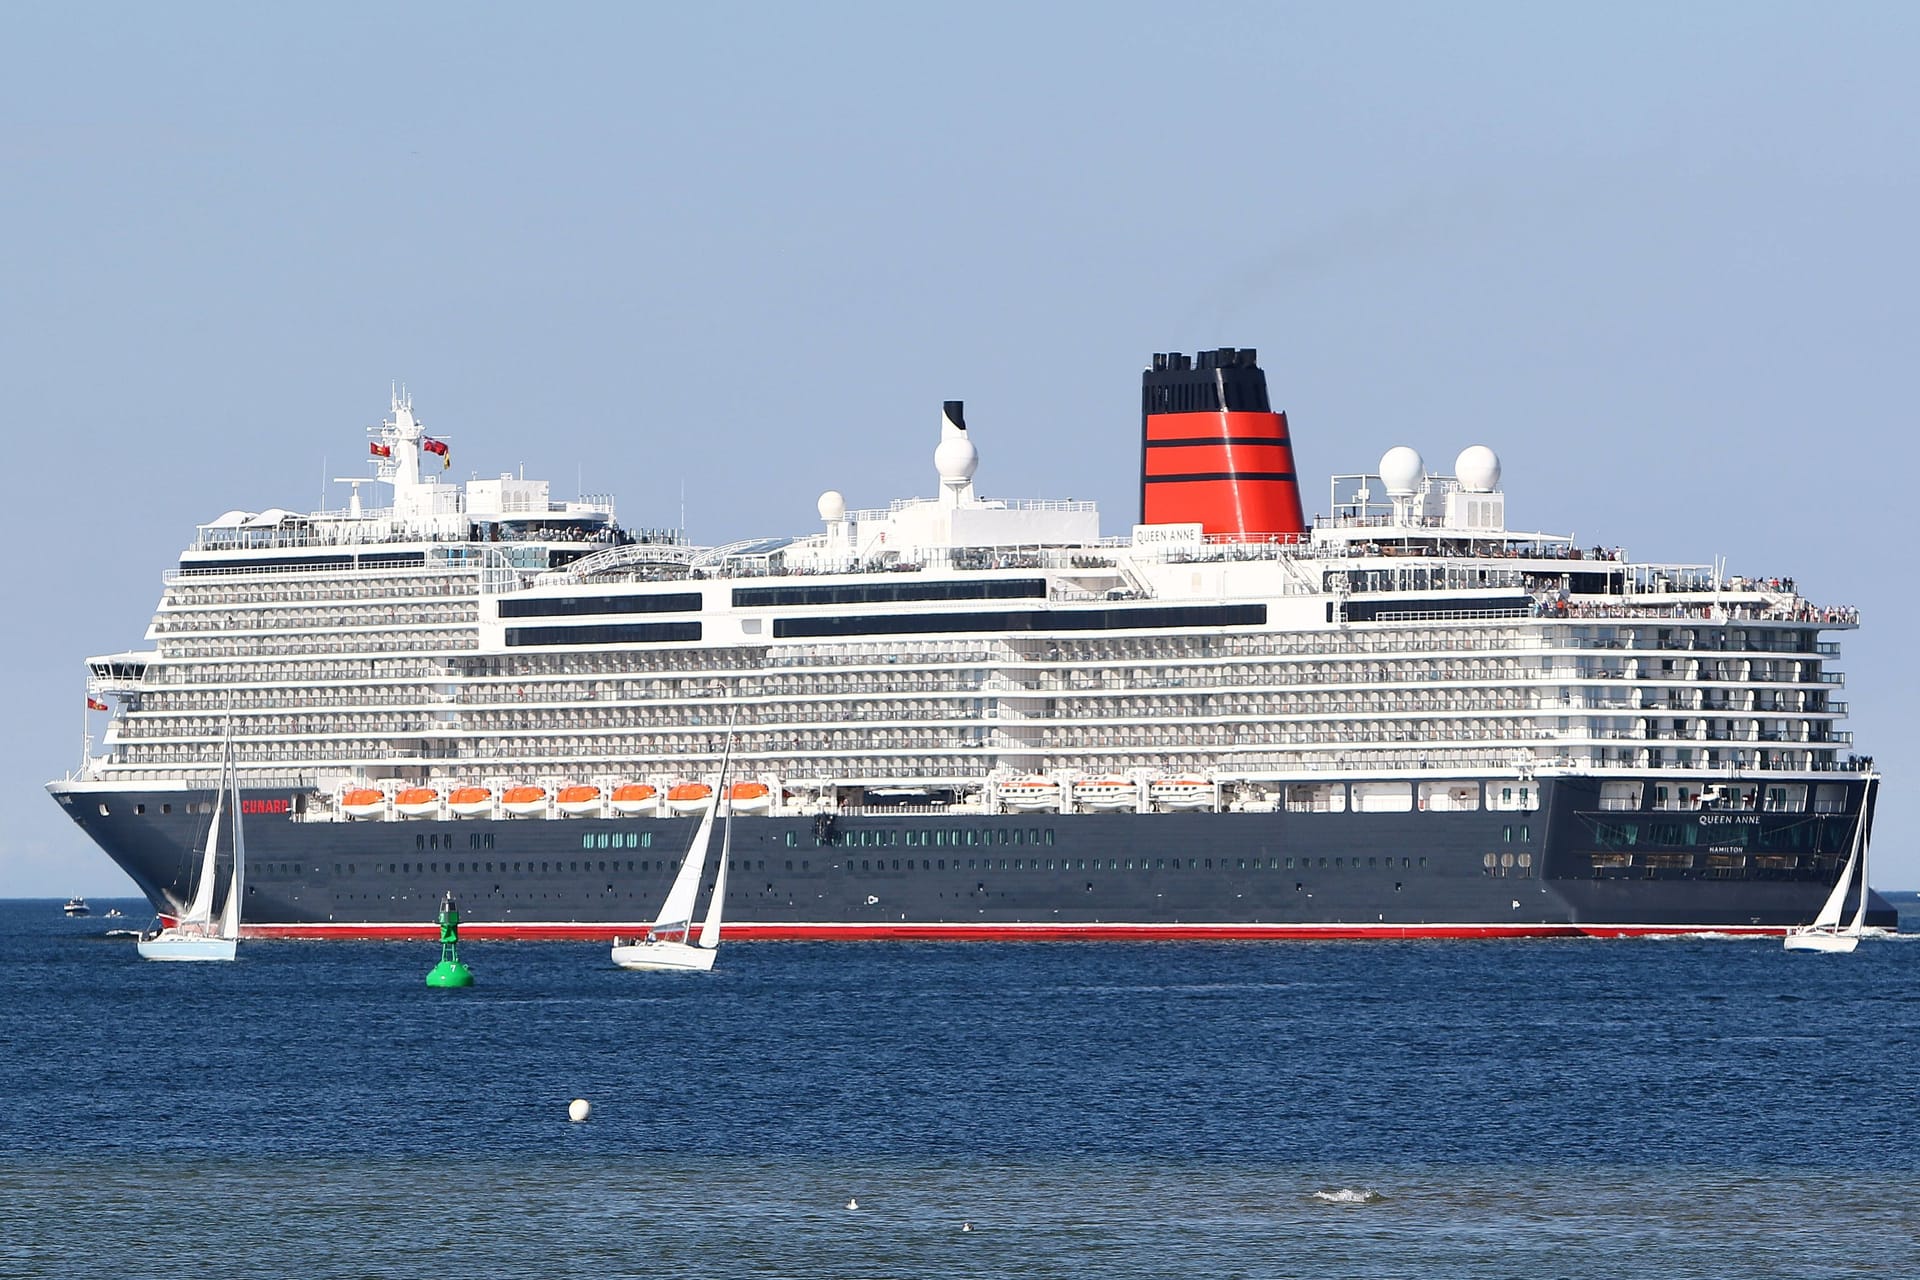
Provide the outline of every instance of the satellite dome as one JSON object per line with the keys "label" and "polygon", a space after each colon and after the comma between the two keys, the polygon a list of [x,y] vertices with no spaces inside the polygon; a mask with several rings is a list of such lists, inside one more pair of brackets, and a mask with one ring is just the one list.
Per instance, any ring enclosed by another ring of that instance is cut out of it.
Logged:
{"label": "satellite dome", "polygon": [[971,441],[964,437],[949,437],[941,441],[935,450],[934,463],[943,483],[956,487],[964,485],[970,481],[978,465],[978,451]]}
{"label": "satellite dome", "polygon": [[1480,493],[1493,492],[1498,488],[1501,475],[1501,464],[1494,451],[1485,445],[1473,445],[1462,451],[1455,461],[1455,474],[1463,490]]}
{"label": "satellite dome", "polygon": [[1423,461],[1418,451],[1406,446],[1397,446],[1384,453],[1379,464],[1379,475],[1389,496],[1409,496],[1417,492],[1426,475]]}
{"label": "satellite dome", "polygon": [[825,522],[838,522],[846,517],[846,502],[840,491],[828,490],[820,495],[817,505],[819,517]]}

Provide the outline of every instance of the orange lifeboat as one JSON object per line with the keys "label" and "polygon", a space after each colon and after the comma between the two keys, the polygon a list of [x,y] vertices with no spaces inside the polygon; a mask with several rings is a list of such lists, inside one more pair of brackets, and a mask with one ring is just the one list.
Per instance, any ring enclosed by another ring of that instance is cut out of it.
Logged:
{"label": "orange lifeboat", "polygon": [[340,797],[341,811],[351,818],[370,818],[379,816],[384,813],[387,801],[385,794],[378,789],[366,788],[354,788],[346,791]]}
{"label": "orange lifeboat", "polygon": [[448,796],[448,807],[456,816],[465,817],[484,816],[491,812],[493,801],[492,793],[489,788],[477,786],[466,786],[453,789]]}
{"label": "orange lifeboat", "polygon": [[571,785],[560,788],[556,797],[556,805],[561,813],[574,816],[583,816],[595,814],[600,810],[601,789],[592,785]]}
{"label": "orange lifeboat", "polygon": [[677,813],[690,813],[702,811],[709,807],[712,797],[712,788],[704,783],[692,782],[675,785],[667,792],[667,805]]}
{"label": "orange lifeboat", "polygon": [[733,811],[744,813],[761,813],[770,810],[772,803],[771,790],[763,783],[747,781],[730,784],[728,791],[729,805]]}
{"label": "orange lifeboat", "polygon": [[659,802],[659,793],[654,786],[643,784],[623,784],[614,789],[611,799],[612,808],[618,813],[630,815],[654,811]]}
{"label": "orange lifeboat", "polygon": [[501,807],[509,814],[517,816],[537,816],[545,813],[547,806],[547,793],[544,787],[525,785],[506,788],[501,795]]}
{"label": "orange lifeboat", "polygon": [[437,815],[440,808],[440,793],[432,787],[411,787],[399,790],[394,798],[395,811],[405,817],[428,817]]}

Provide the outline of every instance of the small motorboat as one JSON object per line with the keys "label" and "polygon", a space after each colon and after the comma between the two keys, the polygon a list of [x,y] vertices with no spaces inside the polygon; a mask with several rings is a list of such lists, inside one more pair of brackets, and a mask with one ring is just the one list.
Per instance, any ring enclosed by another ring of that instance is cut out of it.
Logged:
{"label": "small motorboat", "polygon": [[90,915],[90,908],[86,901],[83,897],[76,896],[69,899],[64,905],[63,910],[64,914],[70,917],[82,917]]}

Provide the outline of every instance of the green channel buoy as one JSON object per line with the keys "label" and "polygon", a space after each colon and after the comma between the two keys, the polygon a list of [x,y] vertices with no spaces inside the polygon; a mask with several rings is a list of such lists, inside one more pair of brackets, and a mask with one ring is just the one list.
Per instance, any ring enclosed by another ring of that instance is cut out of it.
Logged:
{"label": "green channel buoy", "polygon": [[441,958],[425,979],[427,986],[435,988],[461,988],[473,986],[473,975],[466,965],[459,960],[457,949],[457,937],[459,913],[452,894],[447,892],[438,919],[440,930]]}

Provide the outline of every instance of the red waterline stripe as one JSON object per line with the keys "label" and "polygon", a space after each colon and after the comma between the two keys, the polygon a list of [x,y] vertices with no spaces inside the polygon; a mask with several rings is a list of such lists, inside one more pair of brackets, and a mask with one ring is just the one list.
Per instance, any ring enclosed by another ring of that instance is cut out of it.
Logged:
{"label": "red waterline stripe", "polygon": [[[723,926],[727,941],[1078,941],[1155,940],[1279,941],[1446,940],[1555,938],[1620,938],[1708,934],[1778,936],[1787,932],[1784,926],[1581,924],[1117,924],[742,924]],[[330,923],[248,924],[243,931],[247,937],[285,939],[437,941],[437,925],[426,923]],[[645,932],[649,924],[464,922],[459,926],[463,939],[490,940],[611,942],[614,936],[630,937]]]}

